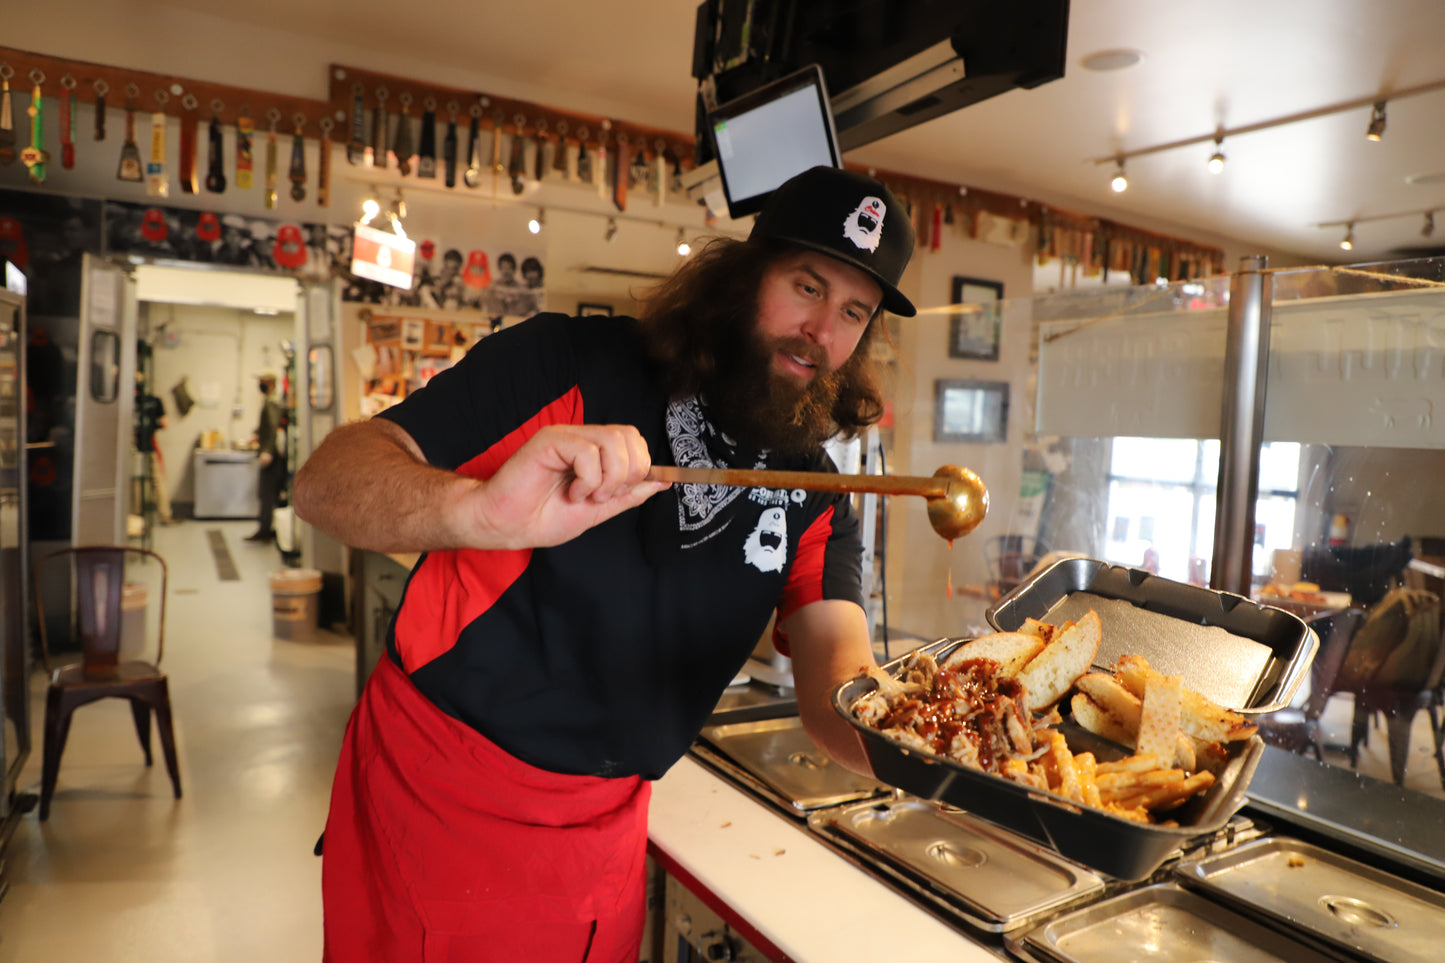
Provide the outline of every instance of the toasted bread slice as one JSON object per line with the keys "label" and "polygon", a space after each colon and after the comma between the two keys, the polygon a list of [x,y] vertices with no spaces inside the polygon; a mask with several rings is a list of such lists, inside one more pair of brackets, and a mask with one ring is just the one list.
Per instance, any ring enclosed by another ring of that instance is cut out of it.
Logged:
{"label": "toasted bread slice", "polygon": [[1052,641],[1030,660],[1018,674],[1018,680],[1028,692],[1030,708],[1041,710],[1058,701],[1091,668],[1101,641],[1101,625],[1097,613],[1091,610],[1076,622],[1067,624],[1055,633]]}
{"label": "toasted bread slice", "polygon": [[[1220,706],[1192,690],[1184,689],[1182,693],[1182,708],[1180,728],[1186,734],[1204,742],[1227,742],[1247,739],[1255,733],[1257,725],[1239,714]],[[1115,666],[1116,677],[1133,694],[1141,697],[1150,680],[1162,677],[1143,657],[1135,655],[1123,655]]]}
{"label": "toasted bread slice", "polygon": [[1084,693],[1080,692],[1074,695],[1070,703],[1075,721],[1088,731],[1126,747],[1134,748],[1134,734],[1125,723],[1111,715]]}
{"label": "toasted bread slice", "polygon": [[1012,677],[1017,675],[1020,669],[1044,648],[1044,642],[1036,636],[1019,632],[1009,632],[982,636],[960,646],[944,662],[943,668],[951,668],[971,659],[990,659],[999,666],[997,673],[1000,677]]}
{"label": "toasted bread slice", "polygon": [[1052,641],[1055,635],[1059,631],[1059,627],[1052,624],[1036,620],[1032,618],[1026,618],[1023,625],[1017,630],[1024,634],[1033,635],[1043,640],[1046,644]]}
{"label": "toasted bread slice", "polygon": [[1175,744],[1179,729],[1182,710],[1182,677],[1158,675],[1148,680],[1142,702],[1142,709],[1136,747],[1140,753],[1153,753],[1164,759],[1171,759],[1175,754]]}

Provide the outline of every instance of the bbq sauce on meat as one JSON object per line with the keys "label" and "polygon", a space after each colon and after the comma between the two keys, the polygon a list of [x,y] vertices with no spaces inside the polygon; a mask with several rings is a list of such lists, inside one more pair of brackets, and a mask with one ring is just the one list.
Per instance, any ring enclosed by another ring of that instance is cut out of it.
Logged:
{"label": "bbq sauce on meat", "polygon": [[987,659],[973,659],[937,671],[927,697],[901,699],[878,725],[881,730],[896,727],[910,730],[925,740],[936,754],[948,756],[956,738],[962,734],[977,750],[979,767],[985,771],[998,772],[998,744],[1003,728],[1002,713],[1018,710],[1024,688],[1014,678],[998,678],[998,663]]}

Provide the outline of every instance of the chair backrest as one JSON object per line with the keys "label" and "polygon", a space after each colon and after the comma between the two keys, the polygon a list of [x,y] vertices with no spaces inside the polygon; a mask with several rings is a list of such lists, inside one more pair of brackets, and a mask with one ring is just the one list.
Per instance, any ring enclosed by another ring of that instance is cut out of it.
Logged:
{"label": "chair backrest", "polygon": [[1407,624],[1401,641],[1389,654],[1373,680],[1376,685],[1406,691],[1418,691],[1430,688],[1438,659],[1440,632],[1440,598],[1434,593],[1417,589],[1405,589],[1404,594],[1404,610]]}
{"label": "chair backrest", "polygon": [[1307,719],[1314,720],[1321,716],[1330,697],[1335,693],[1340,669],[1356,633],[1365,620],[1364,609],[1352,608],[1315,623],[1314,628],[1323,636],[1319,652],[1312,668],[1310,695],[1304,710]]}
{"label": "chair backrest", "polygon": [[1315,545],[1304,549],[1302,560],[1302,577],[1321,586],[1326,591],[1348,591],[1357,605],[1370,606],[1380,601],[1397,581],[1413,556],[1410,537],[1404,536],[1396,541],[1355,546],[1337,546]]}
{"label": "chair backrest", "polygon": [[1365,622],[1355,634],[1340,671],[1337,688],[1359,693],[1373,687],[1421,688],[1433,662],[1439,633],[1439,596],[1416,589],[1398,588],[1390,591],[1369,612]]}
{"label": "chair backrest", "polygon": [[51,668],[47,623],[44,612],[44,585],[58,567],[57,560],[67,559],[76,609],[76,622],[81,644],[84,675],[93,679],[114,676],[118,667],[122,636],[126,562],[128,558],[153,558],[159,565],[159,625],[155,663],[159,664],[163,654],[167,569],[162,557],[148,550],[126,546],[74,546],[49,553],[34,562],[32,576],[43,657],[48,672]]}
{"label": "chair backrest", "polygon": [[988,539],[984,547],[986,564],[991,582],[1006,592],[1022,582],[1048,550],[1045,544],[1032,536],[1005,534]]}

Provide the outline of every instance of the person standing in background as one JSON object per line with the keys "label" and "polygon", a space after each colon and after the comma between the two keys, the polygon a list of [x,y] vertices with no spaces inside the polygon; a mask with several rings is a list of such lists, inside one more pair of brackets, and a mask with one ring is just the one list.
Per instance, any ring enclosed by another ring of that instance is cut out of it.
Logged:
{"label": "person standing in background", "polygon": [[137,451],[143,459],[145,484],[150,488],[149,496],[141,499],[143,508],[145,502],[149,502],[155,507],[158,521],[165,526],[173,523],[171,506],[162,456],[154,432],[167,426],[166,412],[163,401],[148,390],[145,373],[136,373],[135,422],[135,442]]}
{"label": "person standing in background", "polygon": [[252,440],[258,449],[259,473],[258,488],[259,506],[257,531],[246,537],[247,541],[268,542],[274,539],[273,518],[286,477],[286,461],[284,449],[277,443],[281,427],[281,406],[273,397],[277,377],[272,371],[263,371],[258,377],[259,388],[264,397],[256,432]]}

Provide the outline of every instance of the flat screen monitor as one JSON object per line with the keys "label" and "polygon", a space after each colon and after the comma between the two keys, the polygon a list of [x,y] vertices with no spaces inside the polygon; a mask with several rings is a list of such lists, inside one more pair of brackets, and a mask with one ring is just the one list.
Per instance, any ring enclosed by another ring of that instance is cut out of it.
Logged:
{"label": "flat screen monitor", "polygon": [[824,78],[817,65],[811,65],[716,108],[708,113],[708,125],[714,144],[716,158],[731,217],[736,218],[759,212],[771,192],[792,176],[819,165],[840,167],[839,151]]}

